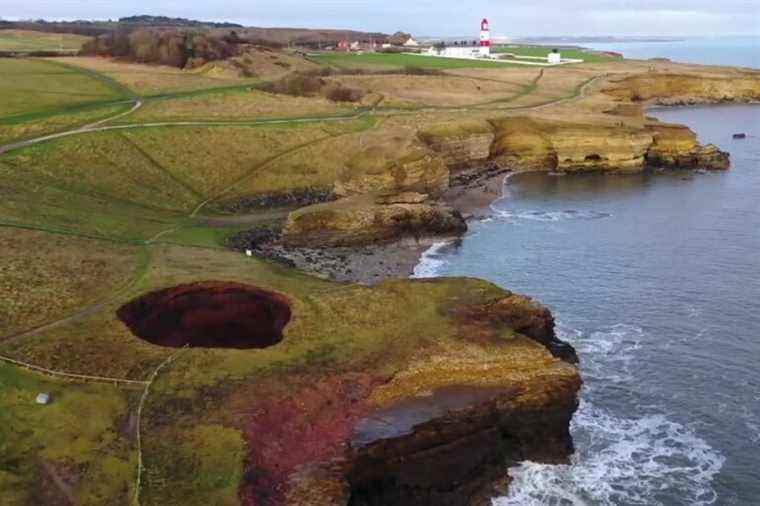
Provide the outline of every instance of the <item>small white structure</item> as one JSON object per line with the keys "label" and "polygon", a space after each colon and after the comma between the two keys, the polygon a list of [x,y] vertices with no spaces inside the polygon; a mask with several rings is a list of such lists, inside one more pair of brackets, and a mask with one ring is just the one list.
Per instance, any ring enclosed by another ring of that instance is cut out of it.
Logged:
{"label": "small white structure", "polygon": [[418,41],[416,41],[413,37],[409,37],[409,38],[405,43],[404,41],[403,46],[408,47],[418,47],[419,45]]}
{"label": "small white structure", "polygon": [[547,62],[550,64],[556,65],[561,63],[561,55],[556,49],[551,52],[550,52],[547,57]]}
{"label": "small white structure", "polygon": [[245,252],[246,256],[251,257],[253,253],[251,249],[246,249]]}
{"label": "small white structure", "polygon": [[443,48],[432,47],[428,52],[429,55],[453,58],[464,58],[468,59],[481,57],[481,47],[473,45],[458,45],[454,46],[447,46]]}
{"label": "small white structure", "polygon": [[48,405],[51,401],[51,397],[49,393],[39,393],[36,398],[36,403],[40,405]]}

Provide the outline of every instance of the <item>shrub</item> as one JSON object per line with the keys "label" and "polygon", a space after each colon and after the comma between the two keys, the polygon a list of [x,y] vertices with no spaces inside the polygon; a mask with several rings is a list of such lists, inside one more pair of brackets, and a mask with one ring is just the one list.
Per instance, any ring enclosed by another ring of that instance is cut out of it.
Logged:
{"label": "shrub", "polygon": [[326,96],[328,99],[337,102],[358,102],[363,98],[364,92],[358,89],[345,87],[340,85],[338,85],[327,90]]}
{"label": "shrub", "polygon": [[279,80],[269,83],[263,87],[264,91],[272,93],[283,94],[294,96],[313,96],[319,93],[326,82],[319,77],[305,73],[294,73]]}

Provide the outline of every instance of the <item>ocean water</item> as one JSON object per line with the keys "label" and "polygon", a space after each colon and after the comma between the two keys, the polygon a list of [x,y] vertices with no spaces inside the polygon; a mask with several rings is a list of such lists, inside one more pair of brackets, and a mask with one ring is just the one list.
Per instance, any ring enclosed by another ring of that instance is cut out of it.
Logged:
{"label": "ocean water", "polygon": [[[510,471],[515,478],[508,497],[494,498],[494,505],[760,505],[760,104],[653,110],[661,119],[690,125],[704,142],[712,142],[732,154],[732,170],[722,173],[664,172],[623,176],[601,175],[554,176],[534,174],[518,175],[507,180],[504,197],[492,204],[493,217],[474,223],[463,240],[435,245],[424,255],[414,274],[418,276],[468,275],[488,279],[512,290],[530,295],[550,306],[559,322],[559,335],[578,349],[584,381],[580,406],[571,426],[577,450],[570,465],[555,466],[526,462]],[[747,132],[748,139],[732,140],[734,132]]]}
{"label": "ocean water", "polygon": [[647,59],[655,57],[665,57],[677,62],[702,64],[739,66],[760,69],[760,36],[745,36],[743,37],[712,37],[686,38],[682,40],[657,42],[629,42],[607,43],[593,43],[587,45],[594,49],[619,52],[628,58],[639,59]]}

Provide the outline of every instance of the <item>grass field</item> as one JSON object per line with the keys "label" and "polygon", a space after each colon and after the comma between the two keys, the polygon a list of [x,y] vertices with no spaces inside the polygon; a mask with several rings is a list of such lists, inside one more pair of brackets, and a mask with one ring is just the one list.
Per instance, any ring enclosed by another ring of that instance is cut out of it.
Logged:
{"label": "grass field", "polygon": [[282,117],[295,116],[300,117],[353,112],[354,106],[329,101],[320,97],[309,98],[301,97],[293,97],[268,93],[253,89],[242,89],[236,88],[225,92],[190,96],[173,99],[160,99],[149,101],[135,114],[125,118],[123,122],[168,121],[201,120],[232,120],[243,121],[260,118]]}
{"label": "grass field", "polygon": [[25,30],[0,30],[0,51],[33,52],[37,51],[70,53],[79,51],[84,43],[88,41],[91,37],[84,36],[73,34],[61,34],[31,31]]}
{"label": "grass field", "polygon": [[[546,57],[552,51],[553,47],[547,46],[508,46],[504,47],[494,47],[492,52],[499,53],[512,53],[521,56]],[[562,58],[581,59],[586,63],[597,63],[610,61],[614,61],[615,58],[577,49],[566,49],[558,48]]]}
{"label": "grass field", "polygon": [[[136,456],[133,444],[133,427],[129,422],[130,403],[133,407],[139,393],[122,390],[112,385],[94,384],[76,384],[55,380],[0,362],[0,503],[9,506],[21,506],[31,504],[128,504],[133,491],[136,465]],[[35,398],[40,391],[52,394],[53,404],[46,406],[36,405]]]}
{"label": "grass field", "polygon": [[356,54],[350,53],[324,53],[308,57],[312,60],[319,63],[338,67],[353,68],[399,69],[408,66],[426,69],[436,69],[441,70],[448,69],[509,67],[518,65],[491,61],[445,58],[420,55],[373,53]]}
{"label": "grass field", "polygon": [[92,301],[97,300],[117,289],[138,270],[138,248],[106,242],[20,229],[0,228],[0,249],[3,253],[2,280],[0,287],[0,338],[24,329],[37,326],[70,313]]}
{"label": "grass field", "polygon": [[110,78],[141,96],[153,96],[182,91],[187,92],[221,87],[242,86],[258,82],[256,78],[248,78],[230,77],[228,73],[221,77],[214,77],[199,73],[189,72],[173,67],[120,62],[105,58],[91,57],[75,57],[65,59],[69,64],[101,74]]}
{"label": "grass field", "polygon": [[0,82],[0,124],[9,124],[38,119],[57,112],[72,113],[88,110],[127,98],[125,90],[119,88],[107,80],[97,78],[76,68],[61,63],[35,59],[16,59],[6,58],[0,60],[0,73],[3,77]]}

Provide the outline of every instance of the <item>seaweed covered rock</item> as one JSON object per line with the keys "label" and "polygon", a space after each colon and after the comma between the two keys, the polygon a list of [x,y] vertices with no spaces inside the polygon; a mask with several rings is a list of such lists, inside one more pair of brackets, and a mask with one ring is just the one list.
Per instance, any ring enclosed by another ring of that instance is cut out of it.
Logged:
{"label": "seaweed covered rock", "polygon": [[458,211],[446,206],[422,203],[377,203],[372,196],[355,196],[333,202],[304,207],[289,214],[282,236],[283,243],[288,246],[318,247],[350,246],[367,244],[391,240],[406,236],[451,235],[460,234],[467,230],[466,223]]}

